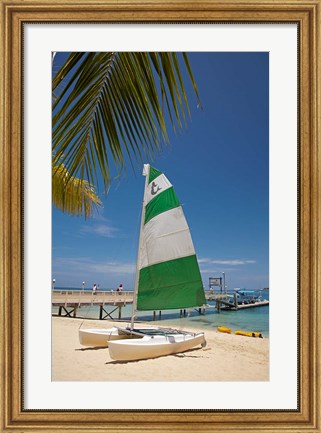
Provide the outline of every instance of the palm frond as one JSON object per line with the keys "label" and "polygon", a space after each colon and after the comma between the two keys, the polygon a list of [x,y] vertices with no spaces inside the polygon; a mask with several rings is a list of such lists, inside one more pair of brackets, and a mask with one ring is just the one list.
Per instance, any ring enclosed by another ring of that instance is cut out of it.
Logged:
{"label": "palm frond", "polygon": [[183,126],[189,113],[189,108],[180,65],[185,65],[197,99],[199,99],[196,86],[186,54],[179,60],[177,53],[71,53],[68,59],[53,79],[53,91],[62,85],[63,89],[55,99],[53,105],[53,150],[58,160],[62,162],[68,172],[68,180],[77,175],[82,179],[87,179],[90,184],[97,184],[100,173],[106,190],[110,181],[111,162],[115,165],[118,172],[122,170],[127,159],[133,165],[134,161],[141,163],[154,158],[155,153],[160,151],[163,144],[168,142],[168,133],[166,125],[168,117],[174,130]]}
{"label": "palm frond", "polygon": [[86,181],[75,177],[71,177],[65,167],[62,163],[56,164],[53,160],[52,173],[52,201],[54,206],[66,213],[79,216],[82,215],[86,218],[92,215],[94,208],[102,206],[102,204],[93,187]]}

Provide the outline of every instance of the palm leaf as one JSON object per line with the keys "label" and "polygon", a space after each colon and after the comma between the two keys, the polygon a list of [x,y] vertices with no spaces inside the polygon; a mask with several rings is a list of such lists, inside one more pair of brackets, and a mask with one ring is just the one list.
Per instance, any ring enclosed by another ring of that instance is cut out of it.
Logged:
{"label": "palm leaf", "polygon": [[75,176],[88,180],[89,184],[97,184],[101,174],[106,190],[110,181],[110,173],[112,161],[118,173],[124,168],[126,160],[134,166],[134,160],[140,164],[145,160],[152,160],[164,143],[168,143],[167,118],[174,130],[183,126],[189,113],[189,108],[180,65],[185,66],[197,99],[199,99],[195,82],[186,53],[179,59],[177,53],[71,53],[68,59],[58,72],[53,81],[53,89],[56,95],[53,105],[53,151],[57,160],[64,164],[67,173],[67,182]]}
{"label": "palm leaf", "polygon": [[98,196],[96,195],[95,190],[88,182],[75,177],[71,177],[62,162],[58,164],[53,161],[52,176],[52,199],[54,206],[66,213],[74,215],[84,215],[86,219],[91,215],[96,207],[103,206]]}

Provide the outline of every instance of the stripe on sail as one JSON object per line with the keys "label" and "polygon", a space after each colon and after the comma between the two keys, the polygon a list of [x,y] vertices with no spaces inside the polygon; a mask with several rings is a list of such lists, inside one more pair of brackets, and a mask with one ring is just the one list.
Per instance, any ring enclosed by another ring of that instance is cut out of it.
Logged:
{"label": "stripe on sail", "polygon": [[201,276],[190,232],[181,207],[173,187],[164,174],[146,164],[143,175],[148,176],[144,199],[145,206],[141,232],[137,276],[137,310],[175,309],[202,306],[206,301]]}
{"label": "stripe on sail", "polygon": [[161,262],[195,254],[190,232],[181,207],[181,205],[164,213],[162,213],[153,218],[143,227],[141,240],[142,244],[140,259],[138,265],[138,269],[152,265]]}
{"label": "stripe on sail", "polygon": [[150,165],[149,176],[148,183],[150,183],[155,179],[163,173],[161,172],[155,168],[151,166]]}
{"label": "stripe on sail", "polygon": [[170,309],[186,308],[196,306],[202,306],[205,302],[204,290],[198,265],[196,255],[194,255],[168,261],[143,268],[139,272],[137,310]]}
{"label": "stripe on sail", "polygon": [[146,205],[145,210],[145,224],[153,218],[158,215],[169,210],[180,206],[180,204],[173,187],[171,187],[160,193],[152,200]]}

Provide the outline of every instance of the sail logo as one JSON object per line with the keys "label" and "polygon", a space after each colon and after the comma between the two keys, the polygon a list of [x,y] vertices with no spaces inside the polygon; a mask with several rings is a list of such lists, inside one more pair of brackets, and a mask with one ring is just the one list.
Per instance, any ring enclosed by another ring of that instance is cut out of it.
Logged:
{"label": "sail logo", "polygon": [[153,195],[153,196],[157,194],[162,188],[158,186],[155,182],[152,182],[151,191],[151,195]]}
{"label": "sail logo", "polygon": [[152,200],[156,198],[161,194],[162,194],[167,190],[172,187],[171,183],[168,180],[162,173],[161,175],[160,175],[156,178],[152,178],[146,187],[146,198],[145,203],[146,205]]}

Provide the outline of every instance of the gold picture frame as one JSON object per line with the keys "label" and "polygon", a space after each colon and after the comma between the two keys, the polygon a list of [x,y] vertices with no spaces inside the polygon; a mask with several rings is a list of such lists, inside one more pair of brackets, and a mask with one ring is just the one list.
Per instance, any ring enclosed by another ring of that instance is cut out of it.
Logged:
{"label": "gold picture frame", "polygon": [[[320,342],[321,275],[320,268],[321,259],[320,200],[321,170],[320,164],[321,98],[321,0],[252,0],[246,3],[240,0],[210,1],[177,0],[149,1],[90,0],[67,2],[60,0],[1,0],[1,109],[0,182],[1,284],[1,311],[0,315],[1,357],[1,374],[0,421],[1,431],[33,432],[74,431],[96,432],[100,431],[121,432],[137,431],[154,432],[204,431],[209,432],[253,431],[258,432],[321,432],[320,390],[321,386]],[[299,332],[298,373],[299,389],[297,410],[236,410],[131,410],[99,411],[93,410],[23,410],[23,323],[22,319],[23,299],[23,178],[23,86],[23,64],[22,60],[23,26],[26,22],[44,23],[141,22],[145,23],[166,22],[283,23],[297,23],[299,30],[298,56],[299,60],[298,100],[299,174],[299,264]]]}

